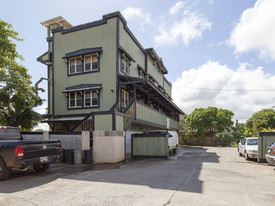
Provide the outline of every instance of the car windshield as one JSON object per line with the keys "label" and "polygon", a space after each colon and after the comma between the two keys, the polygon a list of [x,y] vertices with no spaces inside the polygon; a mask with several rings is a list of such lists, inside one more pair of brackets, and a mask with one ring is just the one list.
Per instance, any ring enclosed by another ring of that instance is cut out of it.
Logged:
{"label": "car windshield", "polygon": [[247,145],[257,145],[258,143],[258,139],[247,139]]}

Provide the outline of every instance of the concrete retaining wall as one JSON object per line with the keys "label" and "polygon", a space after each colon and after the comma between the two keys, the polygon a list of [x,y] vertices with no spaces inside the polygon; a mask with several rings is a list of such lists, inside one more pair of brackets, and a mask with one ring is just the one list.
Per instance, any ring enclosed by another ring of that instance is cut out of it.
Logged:
{"label": "concrete retaining wall", "polygon": [[111,131],[96,131],[94,132],[93,133],[93,161],[96,163],[116,163],[125,160],[125,133],[123,132]]}
{"label": "concrete retaining wall", "polygon": [[90,148],[90,133],[89,131],[75,132],[51,132],[46,131],[42,132],[23,132],[21,133],[24,140],[60,140],[63,149],[73,149],[78,151],[89,150]]}

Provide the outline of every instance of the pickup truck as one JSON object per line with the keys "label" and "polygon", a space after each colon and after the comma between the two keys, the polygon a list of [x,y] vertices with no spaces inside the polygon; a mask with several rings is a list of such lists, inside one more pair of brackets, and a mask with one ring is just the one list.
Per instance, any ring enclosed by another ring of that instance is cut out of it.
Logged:
{"label": "pickup truck", "polygon": [[49,168],[51,161],[58,157],[61,153],[61,144],[59,140],[23,140],[20,132],[19,128],[7,126],[0,126],[0,181],[3,180],[8,179],[12,170],[23,170],[29,168],[33,168],[35,171],[40,172],[46,171]]}

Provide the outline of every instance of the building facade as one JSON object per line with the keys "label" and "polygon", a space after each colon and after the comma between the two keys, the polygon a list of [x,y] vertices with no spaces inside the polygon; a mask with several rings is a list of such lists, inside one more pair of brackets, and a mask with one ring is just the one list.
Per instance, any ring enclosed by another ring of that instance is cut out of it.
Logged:
{"label": "building facade", "polygon": [[144,49],[129,29],[125,20],[119,11],[106,15],[100,20],[77,26],[73,26],[60,16],[40,23],[48,29],[48,51],[36,59],[48,67],[48,110],[49,118],[45,120],[53,131],[81,131],[85,130],[92,131],[98,130],[107,131],[147,131],[153,129],[164,129],[169,128],[175,130],[179,130],[179,115],[184,113],[173,102],[171,98],[171,83],[164,77],[168,72],[162,61],[153,48]]}

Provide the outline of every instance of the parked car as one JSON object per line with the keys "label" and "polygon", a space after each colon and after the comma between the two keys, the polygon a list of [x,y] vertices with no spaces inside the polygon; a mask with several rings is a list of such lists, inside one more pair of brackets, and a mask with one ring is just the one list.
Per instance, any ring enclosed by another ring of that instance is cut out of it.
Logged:
{"label": "parked car", "polygon": [[[169,151],[172,150],[173,150],[174,153],[176,153],[177,148],[179,145],[179,140],[178,135],[176,131],[168,131],[169,135],[168,143]],[[150,133],[148,134],[157,133],[166,134],[167,132],[167,130],[152,130],[148,132]]]}
{"label": "parked car", "polygon": [[271,165],[275,165],[275,142],[273,143],[269,146],[267,148],[267,154],[265,155],[267,162]]}
{"label": "parked car", "polygon": [[28,168],[32,168],[38,172],[46,171],[49,167],[52,160],[61,154],[61,144],[59,140],[23,140],[19,129],[15,127],[4,126],[0,126],[0,181],[2,180],[9,179],[11,170],[20,170]]}
{"label": "parked car", "polygon": [[256,137],[249,137],[242,139],[238,145],[238,150],[239,156],[244,156],[246,160],[253,159],[257,159],[258,157],[258,138]]}

